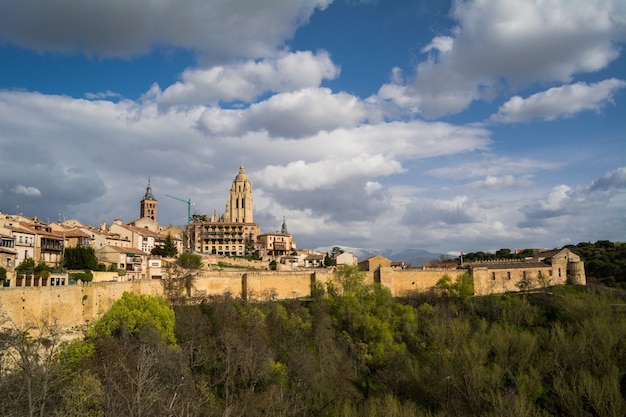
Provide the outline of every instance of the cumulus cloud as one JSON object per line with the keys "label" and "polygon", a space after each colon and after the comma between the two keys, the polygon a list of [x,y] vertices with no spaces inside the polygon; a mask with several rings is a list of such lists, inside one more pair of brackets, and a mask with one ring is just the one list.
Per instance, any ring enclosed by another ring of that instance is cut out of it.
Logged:
{"label": "cumulus cloud", "polygon": [[449,200],[427,199],[418,199],[406,206],[406,212],[402,220],[402,224],[434,227],[441,225],[456,225],[477,222],[480,218],[479,209],[476,204],[469,199],[468,196],[458,196]]}
{"label": "cumulus cloud", "polygon": [[25,186],[20,184],[14,187],[13,191],[17,194],[19,194],[31,197],[39,197],[42,195],[41,194],[40,190],[35,187],[29,186]]}
{"label": "cumulus cloud", "polygon": [[201,126],[211,133],[236,135],[249,131],[266,130],[270,136],[296,139],[317,134],[320,130],[329,131],[340,128],[349,128],[357,125],[367,118],[367,110],[363,103],[355,97],[345,93],[332,94],[331,90],[325,88],[321,89],[308,88],[291,93],[277,94],[262,102],[251,105],[249,109],[243,110],[227,110],[221,111],[209,108],[200,122]]}
{"label": "cumulus cloud", "polygon": [[323,51],[314,54],[309,51],[284,54],[276,58],[270,58],[259,61],[248,61],[226,65],[217,65],[206,69],[194,68],[185,70],[182,75],[182,80],[166,88],[163,92],[158,91],[151,91],[149,95],[156,96],[157,101],[161,104],[169,105],[174,104],[215,104],[219,102],[229,102],[236,101],[251,102],[260,95],[267,92],[285,92],[294,91],[310,87],[317,87],[325,79],[333,79],[339,75],[339,68],[335,66],[327,53]]}
{"label": "cumulus cloud", "polygon": [[488,0],[482,1],[454,2],[451,15],[459,24],[449,35],[435,37],[421,52],[428,54],[426,60],[419,63],[413,78],[400,83],[397,77],[379,90],[379,95],[401,107],[431,117],[460,112],[475,100],[491,98],[504,88],[513,89],[536,82],[570,82],[574,75],[600,70],[618,57],[620,50],[618,44],[626,39],[626,4],[619,0],[556,0],[551,2],[519,0],[505,1]]}
{"label": "cumulus cloud", "polygon": [[520,210],[527,220],[520,224],[524,227],[542,225],[548,220],[568,215],[579,216],[602,207],[606,208],[612,204],[613,197],[624,194],[626,187],[626,167],[621,167],[605,174],[593,181],[590,185],[573,187],[564,184],[554,187],[543,197],[522,206]]}
{"label": "cumulus cloud", "polygon": [[491,117],[490,121],[506,123],[522,122],[537,119],[550,121],[562,117],[570,117],[583,111],[601,109],[606,103],[610,103],[615,93],[626,86],[626,81],[613,78],[593,84],[579,83],[552,88],[546,91],[534,94],[525,99],[518,96],[514,96],[501,106],[496,114]]}
{"label": "cumulus cloud", "polygon": [[257,174],[260,179],[260,183],[265,187],[298,191],[315,191],[321,189],[333,187],[339,181],[347,181],[353,178],[378,176],[401,172],[403,167],[397,161],[387,160],[381,155],[356,155],[348,159],[333,157],[314,162],[308,163],[302,160],[291,162],[284,167],[269,165]]}
{"label": "cumulus cloud", "polygon": [[598,179],[593,181],[589,187],[589,191],[593,192],[598,191],[607,191],[613,189],[626,189],[626,167],[621,167],[605,174]]}
{"label": "cumulus cloud", "polygon": [[0,41],[9,42],[40,51],[69,51],[78,50],[101,56],[117,56],[126,57],[147,52],[156,46],[171,46],[184,48],[208,54],[214,59],[251,58],[270,56],[290,38],[298,27],[307,21],[315,9],[324,9],[332,0],[310,0],[296,1],[290,0],[233,2],[229,0],[162,0],[157,2],[150,0],[116,1],[100,0],[86,2],[70,0],[25,1],[0,0]]}

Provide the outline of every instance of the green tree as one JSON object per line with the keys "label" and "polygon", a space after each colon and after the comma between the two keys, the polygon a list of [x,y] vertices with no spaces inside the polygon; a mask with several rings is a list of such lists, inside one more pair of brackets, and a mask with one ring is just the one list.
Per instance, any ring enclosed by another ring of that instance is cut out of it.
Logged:
{"label": "green tree", "polygon": [[17,272],[24,273],[29,272],[33,272],[35,269],[35,262],[33,258],[26,258],[15,268]]}
{"label": "green tree", "polygon": [[76,246],[78,247],[69,247],[65,249],[64,264],[65,268],[72,270],[96,270],[98,266],[98,261],[94,249],[91,247]]}
{"label": "green tree", "polygon": [[151,255],[170,257],[175,257],[178,253],[177,248],[172,238],[170,233],[168,233],[164,242],[163,246],[155,246],[151,251]]}
{"label": "green tree", "polygon": [[252,254],[256,252],[256,246],[253,238],[253,234],[249,233],[244,240],[245,252],[247,254]]}
{"label": "green tree", "polygon": [[198,270],[203,268],[203,264],[202,257],[196,254],[188,253],[183,253],[179,255],[177,261],[176,259],[176,264],[182,268]]}
{"label": "green tree", "polygon": [[334,263],[334,259],[330,256],[331,255],[327,252],[324,257],[324,258],[323,262],[325,267],[329,267],[333,265]]}
{"label": "green tree", "polygon": [[436,283],[435,287],[443,292],[443,294],[458,299],[462,301],[473,295],[474,290],[473,285],[473,280],[470,274],[466,273],[457,276],[456,280],[452,283],[452,279],[447,273]]}
{"label": "green tree", "polygon": [[89,336],[113,336],[122,338],[127,337],[137,336],[154,331],[165,342],[171,345],[176,343],[174,332],[175,319],[174,312],[163,298],[144,295],[139,296],[129,292],[124,292],[122,298],[115,302],[111,308],[101,317],[89,331]]}
{"label": "green tree", "polygon": [[93,279],[93,273],[88,269],[87,269],[82,272],[75,273],[69,274],[73,277],[77,280],[78,280],[84,283],[87,282],[91,282]]}

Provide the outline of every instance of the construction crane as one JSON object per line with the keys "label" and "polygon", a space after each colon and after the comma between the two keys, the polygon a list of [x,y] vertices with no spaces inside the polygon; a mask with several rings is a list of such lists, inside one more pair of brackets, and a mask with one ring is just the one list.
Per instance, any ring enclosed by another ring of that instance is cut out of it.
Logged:
{"label": "construction crane", "polygon": [[191,206],[195,204],[190,200],[191,199],[185,200],[171,195],[167,195],[166,193],[166,196],[179,201],[187,204],[187,216],[188,222],[187,224],[191,223]]}

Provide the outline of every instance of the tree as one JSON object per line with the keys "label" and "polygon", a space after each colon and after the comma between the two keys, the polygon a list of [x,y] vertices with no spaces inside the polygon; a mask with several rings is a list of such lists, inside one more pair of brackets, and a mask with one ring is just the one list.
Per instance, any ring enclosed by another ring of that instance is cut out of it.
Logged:
{"label": "tree", "polygon": [[197,278],[204,266],[202,259],[199,255],[188,253],[181,253],[175,263],[167,263],[165,267],[165,273],[162,282],[164,288],[164,292],[168,300],[173,304],[184,304],[186,298],[191,297],[193,286]]}
{"label": "tree", "polygon": [[209,216],[205,214],[202,214],[202,215],[194,213],[194,214],[191,215],[191,220],[193,223],[204,222],[208,222],[209,220]]}
{"label": "tree", "polygon": [[473,295],[474,290],[472,276],[466,273],[458,275],[454,283],[448,274],[446,274],[436,283],[435,287],[443,291],[443,293],[454,298],[456,298],[462,301]]}
{"label": "tree", "polygon": [[151,250],[151,254],[156,256],[175,257],[178,253],[177,248],[172,238],[170,233],[168,233],[165,240],[163,246],[156,246]]}
{"label": "tree", "polygon": [[34,272],[35,268],[35,262],[33,258],[26,258],[15,268],[17,272],[23,273],[30,272]]}
{"label": "tree", "polygon": [[253,234],[249,233],[247,237],[244,239],[245,253],[248,254],[252,254],[256,252],[256,246],[253,238]]}
{"label": "tree", "polygon": [[76,246],[78,247],[65,248],[64,265],[66,269],[73,270],[96,270],[98,267],[98,261],[94,249],[91,247]]}
{"label": "tree", "polygon": [[324,258],[323,262],[325,267],[329,267],[333,265],[334,263],[334,259],[330,256],[331,255],[327,252],[324,257]]}
{"label": "tree", "polygon": [[72,278],[73,277],[77,280],[79,280],[84,283],[87,282],[91,282],[93,279],[93,273],[89,270],[87,269],[82,272],[74,273],[71,274]]}
{"label": "tree", "polygon": [[[67,374],[62,371],[64,364],[56,359],[61,346],[61,333],[55,325],[40,322],[36,322],[32,326],[24,327],[19,327],[14,324],[0,334],[0,346],[3,353],[0,359],[0,369],[10,371],[3,375],[3,379],[9,378],[9,388],[22,387],[11,394],[14,397],[8,400],[14,403],[9,407],[14,411],[3,415],[26,415],[33,417],[37,415],[42,417],[47,415],[54,395],[67,379]],[[7,405],[3,404],[1,408],[6,409]]]}
{"label": "tree", "polygon": [[341,247],[335,246],[331,249],[330,255],[333,259],[337,257],[339,255],[345,252],[344,251]]}
{"label": "tree", "polygon": [[0,266],[0,281],[5,281],[7,278],[7,271],[4,267]]}
{"label": "tree", "polygon": [[89,331],[88,335],[93,337],[101,335],[121,338],[141,335],[154,331],[165,342],[171,345],[176,343],[174,332],[175,317],[174,312],[163,298],[144,295],[139,296],[129,292],[124,292],[122,298],[115,302],[111,308],[101,317]]}

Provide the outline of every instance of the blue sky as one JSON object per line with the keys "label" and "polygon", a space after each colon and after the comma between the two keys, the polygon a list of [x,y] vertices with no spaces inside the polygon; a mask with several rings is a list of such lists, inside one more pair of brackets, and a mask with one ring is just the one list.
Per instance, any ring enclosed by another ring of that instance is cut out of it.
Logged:
{"label": "blue sky", "polygon": [[512,0],[440,1],[276,0],[264,2],[241,0],[136,0],[132,2],[52,0],[0,1],[0,213],[21,213],[56,222],[61,215],[95,225],[117,218],[135,220],[149,176],[162,224],[184,224],[187,206],[165,195],[191,199],[198,214],[222,213],[232,180],[243,162],[253,185],[256,220],[264,231],[279,230],[284,216],[300,248],[332,246],[390,249],[411,248],[448,252],[555,246],[604,239],[624,242],[626,227],[626,5],[622,0]]}

